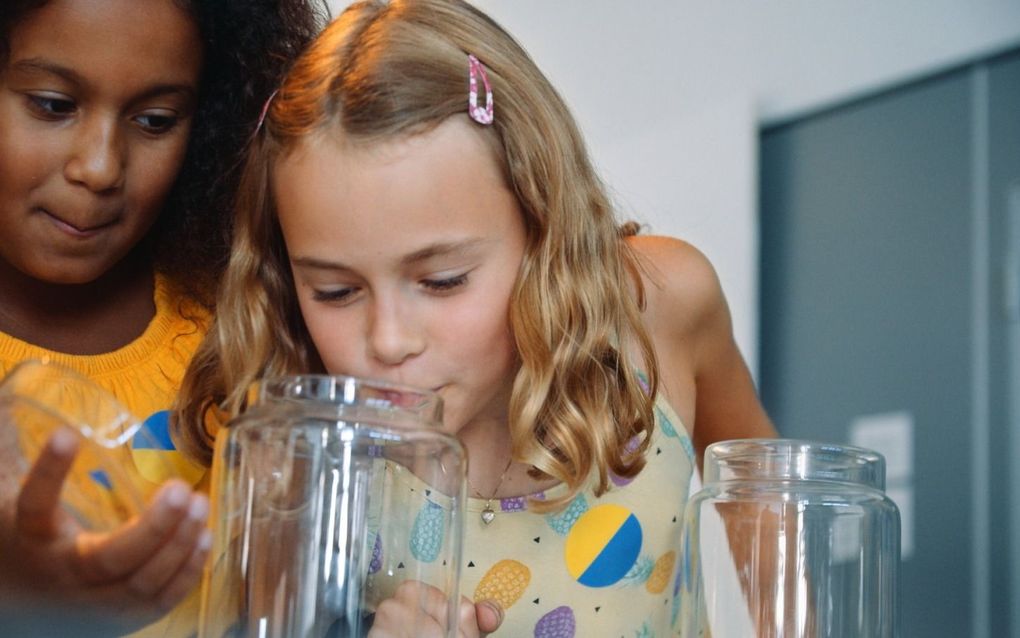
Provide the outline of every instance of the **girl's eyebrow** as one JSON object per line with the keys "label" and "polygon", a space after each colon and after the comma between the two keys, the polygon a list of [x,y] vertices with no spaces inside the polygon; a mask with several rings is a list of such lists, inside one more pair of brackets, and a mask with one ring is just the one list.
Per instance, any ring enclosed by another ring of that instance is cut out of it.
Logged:
{"label": "girl's eyebrow", "polygon": [[460,254],[468,252],[486,243],[486,240],[479,238],[472,238],[462,240],[443,242],[437,242],[424,247],[407,255],[400,260],[404,266],[422,262],[437,256],[447,256]]}
{"label": "girl's eyebrow", "polygon": [[[486,239],[476,238],[462,240],[433,243],[404,256],[400,260],[401,266],[407,266],[423,262],[434,257],[456,255],[469,252],[487,243]],[[329,260],[308,256],[296,256],[291,260],[294,265],[320,270],[353,270],[348,266],[341,262]]]}
{"label": "girl's eyebrow", "polygon": [[64,66],[53,63],[40,58],[30,58],[16,61],[12,66],[15,70],[30,74],[48,74],[55,75],[77,86],[81,86],[85,84],[84,80],[77,72]]}
{"label": "girl's eyebrow", "polygon": [[[12,66],[15,70],[34,75],[47,74],[57,76],[79,88],[85,87],[89,84],[86,79],[73,69],[39,58],[30,58],[16,61]],[[153,85],[134,98],[136,101],[171,94],[180,94],[189,99],[193,99],[197,96],[195,87],[185,84],[166,83]]]}

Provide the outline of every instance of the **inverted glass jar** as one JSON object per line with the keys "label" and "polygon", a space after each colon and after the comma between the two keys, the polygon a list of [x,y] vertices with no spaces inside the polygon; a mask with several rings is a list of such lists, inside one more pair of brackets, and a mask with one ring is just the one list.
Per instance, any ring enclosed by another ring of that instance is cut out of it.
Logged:
{"label": "inverted glass jar", "polygon": [[[309,375],[269,380],[257,385],[249,400],[250,408],[218,435],[213,458],[212,515],[214,534],[211,562],[204,581],[200,631],[201,636],[360,637],[370,628],[376,606],[405,581],[424,584],[447,597],[443,620],[448,636],[456,636],[466,463],[462,445],[440,429],[442,404],[439,395],[423,390],[350,377]],[[417,624],[432,622],[418,603],[409,619]]]}
{"label": "inverted glass jar", "polygon": [[705,450],[703,489],[691,498],[685,514],[684,549],[686,569],[679,577],[685,596],[682,636],[727,636],[884,638],[898,636],[898,579],[900,528],[898,508],[884,493],[884,458],[872,451],[855,447],[796,440],[754,439],[717,442]]}
{"label": "inverted glass jar", "polygon": [[158,434],[149,429],[112,395],[94,382],[69,368],[51,361],[27,360],[14,367],[0,383],[0,480],[21,485],[51,436],[59,430],[66,430],[78,437],[78,452],[61,487],[60,505],[82,529],[99,532],[112,530],[136,517],[164,480],[176,475],[175,468],[161,451],[167,447]]}

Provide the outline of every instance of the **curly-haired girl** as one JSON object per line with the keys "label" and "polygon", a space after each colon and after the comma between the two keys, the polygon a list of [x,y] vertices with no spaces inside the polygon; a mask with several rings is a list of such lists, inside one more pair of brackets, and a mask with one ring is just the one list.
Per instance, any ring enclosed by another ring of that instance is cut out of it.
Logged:
{"label": "curly-haired girl", "polygon": [[[0,313],[0,375],[28,358],[45,358],[73,367],[115,394],[156,436],[167,433],[167,413],[190,357],[208,326],[214,289],[226,261],[231,209],[238,184],[242,154],[267,98],[293,60],[322,26],[325,10],[314,0],[4,0],[0,21]],[[204,527],[208,502],[188,484],[201,484],[203,474],[170,447],[162,452],[179,469],[139,520],[107,536],[86,536],[54,505],[77,444],[71,433],[57,433],[20,488],[10,476],[0,477],[0,582],[22,595],[38,594],[68,612],[81,603],[134,628],[164,614],[194,589],[209,542]],[[190,634],[195,618],[184,612],[164,620],[158,635]],[[5,439],[0,447],[7,454],[12,446]]]}

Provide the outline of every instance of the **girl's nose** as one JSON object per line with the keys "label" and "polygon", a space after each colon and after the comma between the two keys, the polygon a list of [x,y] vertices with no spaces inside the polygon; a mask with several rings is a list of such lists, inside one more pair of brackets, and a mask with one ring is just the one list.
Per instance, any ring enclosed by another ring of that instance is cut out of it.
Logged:
{"label": "girl's nose", "polygon": [[76,125],[77,129],[64,172],[66,179],[73,183],[81,185],[96,193],[102,193],[118,189],[123,183],[125,168],[125,154],[120,138],[117,121],[113,118],[97,115],[85,118]]}
{"label": "girl's nose", "polygon": [[371,356],[381,363],[390,366],[398,365],[424,351],[426,340],[412,309],[397,301],[385,300],[375,302],[369,330],[368,341]]}

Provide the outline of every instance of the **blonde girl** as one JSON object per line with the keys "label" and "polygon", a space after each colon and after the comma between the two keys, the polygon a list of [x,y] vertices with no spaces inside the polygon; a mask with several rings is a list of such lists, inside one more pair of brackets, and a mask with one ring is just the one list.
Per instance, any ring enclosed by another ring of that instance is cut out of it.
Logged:
{"label": "blonde girl", "polygon": [[[216,321],[185,381],[178,424],[194,455],[207,460],[215,433],[205,424],[241,411],[249,383],[262,377],[312,371],[378,378],[437,390],[445,402],[444,426],[468,447],[470,499],[463,572],[461,635],[552,636],[664,635],[676,624],[684,562],[678,554],[680,519],[692,475],[704,446],[719,439],[774,435],[734,341],[728,311],[712,267],[698,251],[678,239],[637,236],[635,225],[619,224],[566,105],[520,45],[488,16],[461,0],[359,1],[344,12],[301,57],[274,98],[245,168],[231,259],[223,280]],[[405,626],[404,587],[376,609],[374,635],[429,635],[434,628]]]}

